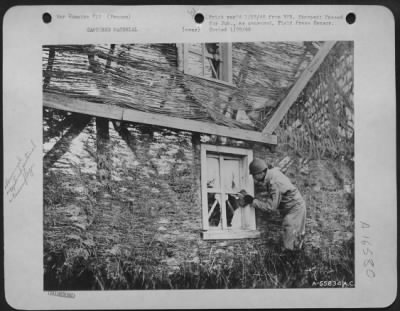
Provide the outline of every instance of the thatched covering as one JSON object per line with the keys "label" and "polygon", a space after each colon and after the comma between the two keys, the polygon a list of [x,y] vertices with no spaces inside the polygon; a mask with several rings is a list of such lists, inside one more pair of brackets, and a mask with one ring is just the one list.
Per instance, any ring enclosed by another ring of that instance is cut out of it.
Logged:
{"label": "thatched covering", "polygon": [[354,49],[353,42],[338,42],[314,76],[303,91],[282,121],[277,131],[280,143],[289,145],[296,150],[307,153],[309,157],[317,158],[329,156],[334,157],[343,157],[351,160],[354,155],[354,109],[353,98],[354,76]]}
{"label": "thatched covering", "polygon": [[[182,58],[182,44],[156,44],[44,46],[43,54],[44,92],[62,94],[100,104],[113,105],[156,114],[203,121],[225,126],[262,131],[280,105],[322,46],[321,42],[253,42],[253,43],[232,43],[232,86],[183,73]],[[342,156],[353,158],[353,42],[337,42],[291,107],[276,131],[280,143],[287,144],[295,149],[317,157],[324,156]]]}
{"label": "thatched covering", "polygon": [[228,86],[183,73],[179,67],[178,44],[149,44],[74,46],[46,46],[43,53],[44,87],[46,92],[61,93],[95,102],[126,107],[142,111],[211,122],[226,126],[262,130],[266,122],[261,117],[272,108],[277,106],[310,62],[318,50],[320,44],[313,42],[260,42],[256,43],[232,43],[232,58],[233,86]]}

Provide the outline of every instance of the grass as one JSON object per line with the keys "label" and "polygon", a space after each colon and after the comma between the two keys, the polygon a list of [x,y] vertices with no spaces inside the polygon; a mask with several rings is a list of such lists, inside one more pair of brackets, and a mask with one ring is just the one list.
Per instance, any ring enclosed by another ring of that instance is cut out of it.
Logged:
{"label": "grass", "polygon": [[145,257],[138,254],[115,254],[101,259],[97,257],[95,248],[89,249],[81,243],[81,247],[62,253],[49,255],[45,260],[45,290],[105,290],[142,289],[222,289],[235,288],[239,289],[254,288],[293,288],[312,287],[322,281],[336,281],[347,282],[354,281],[352,244],[342,245],[341,259],[332,260],[317,249],[307,249],[294,253],[281,253],[276,249],[257,247],[250,251],[244,249],[235,251],[235,253],[215,253],[206,260],[195,262],[188,261],[173,267],[161,264],[149,254]]}
{"label": "grass", "polygon": [[[101,228],[97,231],[93,228],[83,231],[73,231],[64,226],[61,232],[56,231],[65,221],[57,206],[64,206],[67,202],[71,203],[76,197],[70,190],[63,188],[64,179],[58,174],[52,173],[46,177],[45,188],[44,205],[50,214],[45,218],[44,257],[44,290],[92,290],[167,289],[192,289],[305,288],[317,286],[321,281],[354,282],[354,245],[352,241],[335,240],[330,235],[335,230],[344,231],[345,227],[334,227],[333,224],[343,223],[335,211],[328,215],[331,206],[330,202],[337,201],[340,196],[335,193],[314,195],[306,198],[316,206],[309,206],[313,212],[308,215],[315,220],[315,224],[308,224],[308,231],[312,228],[320,233],[323,243],[311,239],[316,235],[310,232],[308,241],[302,251],[294,254],[282,253],[279,248],[279,241],[271,239],[254,242],[233,243],[234,248],[228,246],[222,247],[211,243],[209,256],[198,256],[198,260],[188,257],[175,265],[171,266],[161,260],[168,257],[168,245],[153,243],[153,239],[149,236],[142,242],[149,247],[142,248],[133,241],[127,242],[108,240],[115,229],[108,227]],[[75,172],[74,180],[88,189],[94,189],[89,176]],[[85,206],[95,204],[95,194],[85,190],[81,203]],[[121,243],[131,246],[119,249],[112,246]],[[120,232],[122,237],[130,237],[130,233]],[[329,220],[333,214],[335,218],[330,225]],[[120,229],[124,228],[125,224],[120,223]],[[124,220],[129,222],[129,217]]]}

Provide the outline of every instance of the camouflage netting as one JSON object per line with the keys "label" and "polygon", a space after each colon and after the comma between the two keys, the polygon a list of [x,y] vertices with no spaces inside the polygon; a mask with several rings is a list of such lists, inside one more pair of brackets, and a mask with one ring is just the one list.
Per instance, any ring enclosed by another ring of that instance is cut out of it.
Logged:
{"label": "camouflage netting", "polygon": [[354,155],[354,126],[353,81],[354,77],[353,68],[353,42],[338,42],[334,48],[288,112],[276,130],[279,144],[287,145],[303,154],[312,158],[331,157],[341,157],[351,160]]}
{"label": "camouflage netting", "polygon": [[[317,42],[261,42],[257,43],[232,43],[232,86],[183,73],[180,51],[182,44],[148,44],[44,46],[43,51],[43,63],[44,91],[57,94],[62,94],[99,103],[121,106],[148,112],[204,121],[232,127],[261,130],[265,127],[265,121],[260,119],[260,113],[277,106],[316,54],[321,44]],[[199,65],[193,62],[191,66]]]}

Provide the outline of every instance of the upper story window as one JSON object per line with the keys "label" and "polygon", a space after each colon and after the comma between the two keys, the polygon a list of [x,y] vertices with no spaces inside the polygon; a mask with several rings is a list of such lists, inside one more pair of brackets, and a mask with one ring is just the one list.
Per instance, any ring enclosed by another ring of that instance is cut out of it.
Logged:
{"label": "upper story window", "polygon": [[228,83],[232,83],[232,47],[231,43],[189,43],[184,45],[184,63],[183,65],[184,73],[193,75],[209,79]]}
{"label": "upper story window", "polygon": [[201,148],[202,207],[203,223],[203,239],[228,239],[251,238],[259,237],[259,233],[256,229],[255,214],[254,210],[251,206],[239,207],[236,201],[235,196],[241,189],[245,189],[248,193],[253,194],[254,190],[253,182],[248,172],[248,165],[251,161],[253,157],[252,150],[221,146],[207,145],[203,144]]}

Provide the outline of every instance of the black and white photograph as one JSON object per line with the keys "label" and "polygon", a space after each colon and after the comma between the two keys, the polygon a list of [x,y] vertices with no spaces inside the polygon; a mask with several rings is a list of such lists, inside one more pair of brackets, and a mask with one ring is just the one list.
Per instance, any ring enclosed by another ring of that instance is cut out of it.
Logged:
{"label": "black and white photograph", "polygon": [[383,6],[339,5],[209,5],[150,6],[146,5],[34,6],[10,7],[3,20],[4,259],[5,298],[10,308],[35,310],[150,309],[386,308],[397,297],[397,222],[395,26],[392,12]]}
{"label": "black and white photograph", "polygon": [[354,125],[353,84],[354,45],[352,41],[282,41],[278,42],[218,42],[139,44],[44,45],[42,51],[43,85],[43,251],[44,291],[94,290],[221,289],[354,287]]}

